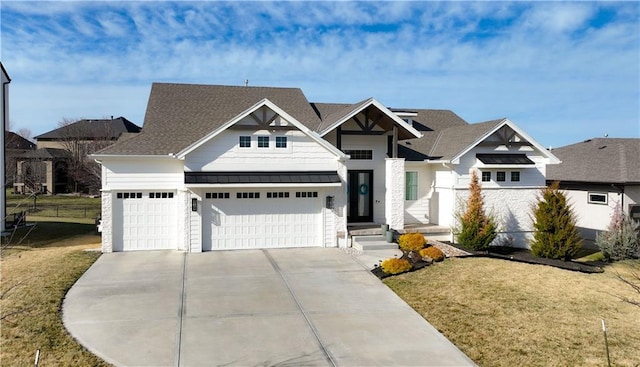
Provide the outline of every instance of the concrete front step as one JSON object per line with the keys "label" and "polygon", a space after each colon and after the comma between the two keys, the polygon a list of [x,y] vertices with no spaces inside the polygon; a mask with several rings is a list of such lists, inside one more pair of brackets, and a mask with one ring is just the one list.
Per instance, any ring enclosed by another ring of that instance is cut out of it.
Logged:
{"label": "concrete front step", "polygon": [[398,245],[395,243],[387,243],[385,238],[381,235],[365,235],[363,236],[353,236],[351,240],[352,240],[352,247],[357,249],[361,251],[382,250],[393,249],[398,249]]}

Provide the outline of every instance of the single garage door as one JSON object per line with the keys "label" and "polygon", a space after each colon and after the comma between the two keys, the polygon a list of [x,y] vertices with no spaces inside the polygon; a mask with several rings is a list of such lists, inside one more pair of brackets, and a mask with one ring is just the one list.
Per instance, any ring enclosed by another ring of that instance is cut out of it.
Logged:
{"label": "single garage door", "polygon": [[177,200],[174,192],[119,192],[115,194],[114,213],[114,236],[113,243],[115,251],[177,249]]}
{"label": "single garage door", "polygon": [[211,192],[206,193],[203,202],[203,250],[249,249],[264,248],[305,247],[322,247],[322,202],[317,191],[304,191],[251,191]]}

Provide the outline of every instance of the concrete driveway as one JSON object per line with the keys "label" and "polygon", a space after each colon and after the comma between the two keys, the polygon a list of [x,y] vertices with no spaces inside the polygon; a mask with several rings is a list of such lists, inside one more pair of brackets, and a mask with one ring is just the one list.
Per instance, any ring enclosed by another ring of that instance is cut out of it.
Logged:
{"label": "concrete driveway", "polygon": [[339,249],[279,249],[269,250],[228,251],[191,254],[169,251],[104,254],[78,281],[68,293],[63,305],[63,321],[70,333],[89,350],[114,365],[133,366],[467,366],[475,365],[460,351],[357,261]]}

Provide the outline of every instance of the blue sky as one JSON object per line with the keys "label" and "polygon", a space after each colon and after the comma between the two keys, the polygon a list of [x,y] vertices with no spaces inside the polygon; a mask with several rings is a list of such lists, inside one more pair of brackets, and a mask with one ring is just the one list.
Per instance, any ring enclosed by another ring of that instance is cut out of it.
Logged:
{"label": "blue sky", "polygon": [[143,1],[139,2],[1,1],[1,59],[12,79],[10,87],[10,118],[13,130],[29,128],[35,136],[55,128],[62,119],[122,116],[142,125],[152,81],[241,85],[246,78],[252,86],[301,87],[311,102],[354,103],[372,96],[389,107],[451,109],[470,123],[508,117],[543,145],[556,147],[607,134],[611,137],[640,137],[640,4],[636,2],[184,2]]}

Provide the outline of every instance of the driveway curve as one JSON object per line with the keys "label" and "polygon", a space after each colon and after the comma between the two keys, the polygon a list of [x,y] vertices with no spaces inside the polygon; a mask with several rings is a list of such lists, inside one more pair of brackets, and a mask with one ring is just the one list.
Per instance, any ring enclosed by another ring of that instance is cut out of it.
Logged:
{"label": "driveway curve", "polygon": [[63,302],[63,321],[69,332],[85,347],[108,362],[118,366],[474,366],[473,362],[357,261],[339,249],[270,249],[266,250],[221,251],[193,254],[168,251],[117,253],[104,254],[71,288]]}

